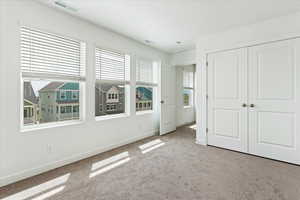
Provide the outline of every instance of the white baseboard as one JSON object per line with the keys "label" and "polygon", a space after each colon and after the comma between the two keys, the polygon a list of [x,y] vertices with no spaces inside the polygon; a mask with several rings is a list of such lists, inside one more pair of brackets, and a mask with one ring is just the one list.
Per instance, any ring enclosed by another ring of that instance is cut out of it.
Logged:
{"label": "white baseboard", "polygon": [[181,124],[177,124],[176,127],[177,128],[183,127],[184,126],[191,125],[196,123],[196,121],[191,121],[193,122],[186,122]]}
{"label": "white baseboard", "polygon": [[196,142],[195,143],[200,145],[207,146],[207,143],[204,141],[196,140]]}
{"label": "white baseboard", "polygon": [[132,143],[143,139],[149,137],[153,136],[159,131],[155,130],[154,130],[147,132],[140,136],[125,140],[116,144],[110,145],[109,146],[83,153],[72,156],[68,158],[50,163],[34,168],[26,170],[13,174],[6,176],[0,178],[0,187],[11,184],[24,179],[43,173],[63,166],[76,162],[81,160],[113,149]]}

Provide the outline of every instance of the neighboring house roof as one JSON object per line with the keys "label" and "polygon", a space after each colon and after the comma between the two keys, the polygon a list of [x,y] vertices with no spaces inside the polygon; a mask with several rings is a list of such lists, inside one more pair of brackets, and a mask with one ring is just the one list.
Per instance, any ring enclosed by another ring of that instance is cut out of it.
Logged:
{"label": "neighboring house roof", "polygon": [[34,104],[38,104],[38,99],[35,94],[32,86],[30,82],[24,82],[24,93],[23,91],[24,100],[25,100]]}
{"label": "neighboring house roof", "polygon": [[73,99],[71,95],[68,91],[79,91],[79,83],[69,82],[68,83],[62,82],[52,82],[48,84],[38,91],[41,92],[56,92],[59,90],[68,90],[66,94],[68,96],[64,99],[60,99],[59,97],[56,98],[56,102],[60,104],[69,104],[71,103],[78,104],[78,98],[74,99]]}
{"label": "neighboring house roof", "polygon": [[24,103],[22,104],[26,107],[27,106],[31,106],[35,105],[31,102],[25,99],[24,98]]}
{"label": "neighboring house roof", "polygon": [[151,88],[141,87],[137,87],[137,98],[140,100],[152,100],[152,90]]}
{"label": "neighboring house roof", "polygon": [[69,82],[71,83],[59,82],[51,82],[45,86],[41,89],[38,91],[42,92],[47,91],[51,91],[59,89],[68,90],[79,90],[79,83],[73,83]]}
{"label": "neighboring house roof", "polygon": [[39,92],[50,91],[55,90],[59,88],[63,85],[64,85],[64,82],[51,82],[45,86],[41,89],[40,88]]}
{"label": "neighboring house roof", "polygon": [[78,91],[79,89],[79,83],[77,82],[67,82],[69,83],[64,83],[63,85],[59,87],[59,89],[64,90],[69,90]]}

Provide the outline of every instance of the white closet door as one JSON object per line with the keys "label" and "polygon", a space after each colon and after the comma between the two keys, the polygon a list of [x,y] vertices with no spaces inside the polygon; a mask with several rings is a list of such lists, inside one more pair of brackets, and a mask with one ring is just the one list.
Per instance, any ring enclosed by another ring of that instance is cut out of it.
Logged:
{"label": "white closet door", "polygon": [[254,107],[249,107],[249,153],[274,159],[300,164],[300,100],[300,44],[298,39],[293,40],[283,41],[253,47],[249,49],[249,104],[253,104]]}
{"label": "white closet door", "polygon": [[247,104],[247,49],[238,49],[229,51],[211,54],[208,55],[208,60],[209,64],[208,69],[208,144],[211,145],[234,150],[243,152],[247,152],[247,107],[243,107],[243,104]]}

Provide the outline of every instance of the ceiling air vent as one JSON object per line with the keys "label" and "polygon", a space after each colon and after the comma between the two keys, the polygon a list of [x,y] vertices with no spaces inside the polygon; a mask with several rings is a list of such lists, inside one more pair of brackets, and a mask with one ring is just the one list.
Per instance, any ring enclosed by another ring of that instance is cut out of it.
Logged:
{"label": "ceiling air vent", "polygon": [[60,0],[56,0],[55,2],[54,0],[54,4],[59,7],[65,9],[69,11],[76,12],[79,10],[75,8],[67,5],[66,3]]}

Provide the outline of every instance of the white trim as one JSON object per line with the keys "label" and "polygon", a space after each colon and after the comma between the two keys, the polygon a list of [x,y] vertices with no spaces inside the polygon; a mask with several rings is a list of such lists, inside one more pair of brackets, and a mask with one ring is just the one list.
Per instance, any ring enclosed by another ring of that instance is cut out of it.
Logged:
{"label": "white trim", "polygon": [[60,121],[44,123],[45,124],[29,125],[27,126],[23,125],[22,129],[19,131],[22,133],[35,131],[45,129],[61,127],[66,126],[77,125],[82,124],[85,122],[82,120],[68,120],[64,121]]}
{"label": "white trim", "polygon": [[[69,79],[66,77],[61,77],[57,79],[49,77],[40,77],[26,76],[22,76],[22,73],[21,75],[21,79],[22,77],[23,81],[46,81],[53,82],[58,81],[56,82],[72,83],[83,83],[86,81],[82,80],[73,80]],[[72,91],[74,90],[70,90],[68,91]]]}
{"label": "white trim", "polygon": [[97,148],[92,151],[87,152],[78,154],[62,160],[58,160],[55,162],[49,163],[38,167],[23,171],[19,173],[16,173],[12,175],[0,178],[0,187],[19,181],[28,178],[48,171],[54,169],[73,163],[83,159],[91,157],[110,150],[129,144],[133,143],[140,140],[150,137],[155,136],[156,133],[158,133],[158,130],[152,130],[148,132],[146,132],[142,135],[134,137],[130,139],[124,140],[121,142],[116,143],[112,145],[109,145],[103,148],[99,149]]}
{"label": "white trim", "polygon": [[125,118],[130,117],[130,115],[126,113],[122,113],[120,114],[110,114],[102,116],[96,116],[95,119],[97,121],[101,121],[120,118]]}
{"label": "white trim", "polygon": [[193,87],[183,87],[183,89],[191,90],[195,90],[194,89]]}
{"label": "white trim", "polygon": [[153,83],[147,82],[137,81],[136,83],[136,87],[142,86],[149,87],[156,87],[159,85],[157,83]]}
{"label": "white trim", "polygon": [[151,110],[137,111],[136,110],[136,115],[142,115],[149,114],[153,114],[155,111],[153,109]]}
{"label": "white trim", "polygon": [[207,146],[207,142],[200,140],[201,141],[197,140],[196,141],[195,143],[199,145]]}
{"label": "white trim", "polygon": [[104,80],[96,79],[95,82],[101,84],[101,83],[114,84],[119,84],[126,85],[130,84],[130,81],[126,81],[116,80]]}
{"label": "white trim", "polygon": [[76,77],[66,76],[62,76],[51,74],[39,73],[35,73],[21,72],[22,76],[22,77],[32,79],[39,79],[41,80],[46,79],[50,80],[49,79],[56,81],[58,81],[62,80],[70,82],[70,81],[81,82],[85,81],[87,79],[84,77]]}

